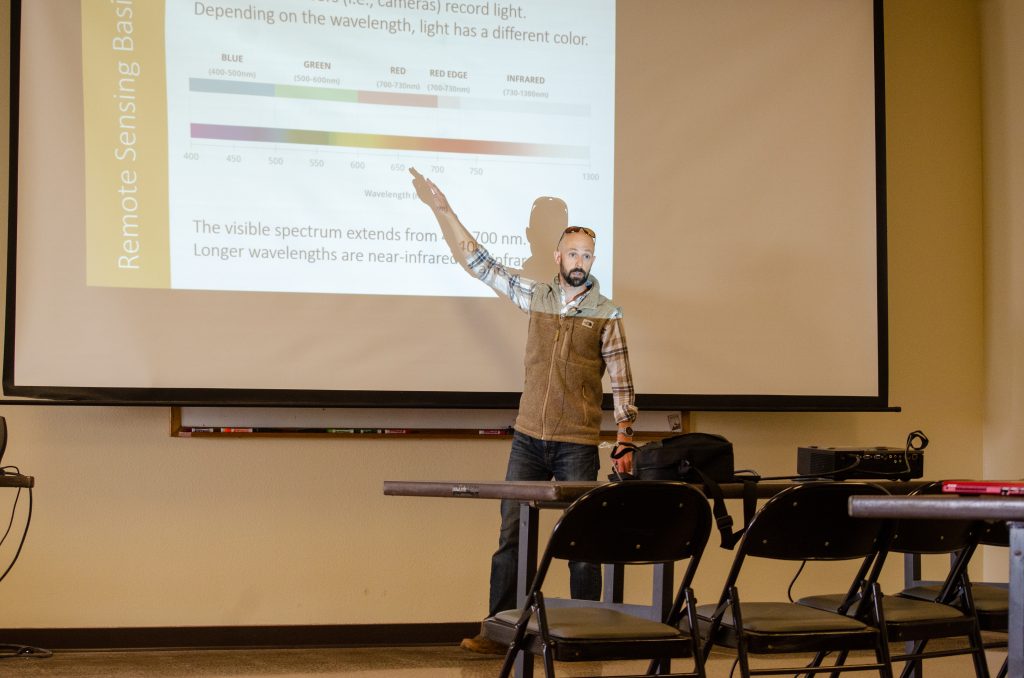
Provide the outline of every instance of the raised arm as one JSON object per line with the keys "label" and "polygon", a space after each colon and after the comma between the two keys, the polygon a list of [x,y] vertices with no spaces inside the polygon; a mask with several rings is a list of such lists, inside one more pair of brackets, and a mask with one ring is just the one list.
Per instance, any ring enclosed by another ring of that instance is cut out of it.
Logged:
{"label": "raised arm", "polygon": [[522,311],[529,312],[535,282],[506,267],[477,242],[454,213],[445,196],[436,185],[413,168],[409,168],[415,189],[420,200],[431,208],[441,228],[442,233],[453,255],[466,271],[509,299]]}
{"label": "raised arm", "polygon": [[420,200],[431,208],[441,228],[442,234],[453,255],[470,274],[477,275],[469,266],[470,257],[479,249],[479,245],[462,223],[451,208],[446,197],[434,183],[425,177],[414,168],[408,169],[413,177],[413,185]]}

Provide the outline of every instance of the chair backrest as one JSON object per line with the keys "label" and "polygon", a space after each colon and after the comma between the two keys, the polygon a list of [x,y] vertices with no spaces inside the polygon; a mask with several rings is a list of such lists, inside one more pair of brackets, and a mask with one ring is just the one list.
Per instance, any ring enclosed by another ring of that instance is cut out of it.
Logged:
{"label": "chair backrest", "polygon": [[788,488],[771,499],[759,510],[747,528],[739,548],[742,554],[765,558],[788,560],[846,560],[868,556],[876,550],[884,523],[882,519],[853,518],[849,514],[849,498],[855,495],[883,495],[888,493],[877,485],[859,482],[833,482],[825,481],[804,483]]}
{"label": "chair backrest", "polygon": [[986,545],[1008,547],[1009,545],[1009,530],[1006,521],[983,521],[978,524],[979,536],[979,543]]}
{"label": "chair backrest", "polygon": [[667,481],[628,481],[600,486],[580,497],[569,507],[555,526],[545,551],[544,562],[554,558],[588,562],[626,564],[668,562],[701,556],[711,531],[711,511],[708,499],[698,490],[683,483]]}
{"label": "chair backrest", "polygon": [[[915,554],[928,554],[949,553],[963,549],[975,544],[978,534],[978,523],[974,520],[948,520],[902,519],[894,523],[889,548],[891,552]],[[914,491],[912,495],[942,494],[942,481],[937,481],[925,485]]]}

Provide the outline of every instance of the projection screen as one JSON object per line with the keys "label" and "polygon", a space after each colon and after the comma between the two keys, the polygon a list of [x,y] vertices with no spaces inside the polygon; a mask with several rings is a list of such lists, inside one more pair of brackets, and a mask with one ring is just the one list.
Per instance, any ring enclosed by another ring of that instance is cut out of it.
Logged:
{"label": "projection screen", "polygon": [[455,263],[431,213],[414,195],[409,170],[414,167],[442,187],[466,227],[506,265],[532,278],[551,279],[557,234],[570,223],[597,231],[594,274],[603,293],[622,306],[639,406],[654,409],[879,409],[887,407],[884,142],[880,0],[542,0],[451,2],[441,0],[35,0],[13,4],[11,177],[4,389],[7,395],[94,401],[441,407],[515,407],[522,382],[526,317]]}

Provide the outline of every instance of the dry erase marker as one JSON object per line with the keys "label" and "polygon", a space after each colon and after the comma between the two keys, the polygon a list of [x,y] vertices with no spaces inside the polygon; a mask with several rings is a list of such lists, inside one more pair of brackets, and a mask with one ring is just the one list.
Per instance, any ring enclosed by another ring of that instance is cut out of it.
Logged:
{"label": "dry erase marker", "polygon": [[384,434],[406,434],[410,433],[410,429],[384,429]]}
{"label": "dry erase marker", "polygon": [[479,435],[503,435],[509,432],[507,429],[481,429],[477,431]]}
{"label": "dry erase marker", "polygon": [[220,432],[225,433],[250,433],[254,432],[254,429],[250,427],[226,427],[220,429]]}

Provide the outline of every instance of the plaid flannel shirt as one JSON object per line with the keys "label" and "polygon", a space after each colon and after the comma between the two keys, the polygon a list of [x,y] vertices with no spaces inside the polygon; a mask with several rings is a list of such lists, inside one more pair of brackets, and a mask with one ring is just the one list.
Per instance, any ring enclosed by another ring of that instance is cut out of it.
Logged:
{"label": "plaid flannel shirt", "polygon": [[[617,423],[635,421],[638,411],[635,405],[635,394],[631,373],[621,311],[616,311],[605,325],[601,338],[601,354],[606,364],[611,384],[615,419]],[[467,265],[474,275],[497,292],[510,300],[521,310],[529,314],[537,282],[513,273],[481,246],[477,245],[475,252],[468,256]],[[566,301],[564,289],[558,285],[562,303],[561,315],[565,315],[587,297],[591,289],[590,284],[584,292]]]}

